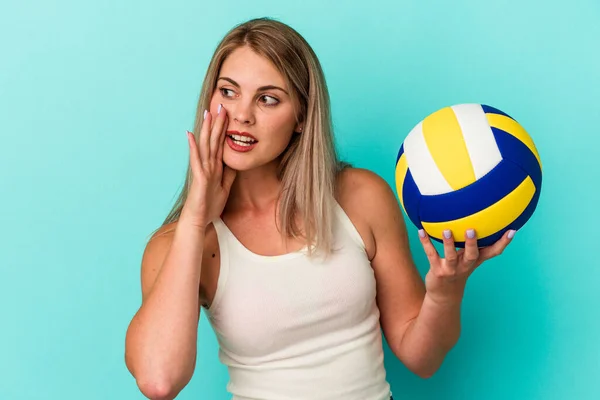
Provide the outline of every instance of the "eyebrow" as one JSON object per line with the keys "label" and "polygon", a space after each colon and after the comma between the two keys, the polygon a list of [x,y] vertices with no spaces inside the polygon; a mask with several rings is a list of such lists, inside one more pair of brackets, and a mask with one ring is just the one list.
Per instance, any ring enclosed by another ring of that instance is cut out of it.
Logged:
{"label": "eyebrow", "polygon": [[[257,91],[272,90],[279,90],[289,95],[287,91],[280,87],[273,85],[265,85],[267,86],[262,86],[257,89]],[[238,88],[240,88],[240,86],[237,82],[230,78],[226,77],[219,77],[218,80],[222,79],[227,81]]]}

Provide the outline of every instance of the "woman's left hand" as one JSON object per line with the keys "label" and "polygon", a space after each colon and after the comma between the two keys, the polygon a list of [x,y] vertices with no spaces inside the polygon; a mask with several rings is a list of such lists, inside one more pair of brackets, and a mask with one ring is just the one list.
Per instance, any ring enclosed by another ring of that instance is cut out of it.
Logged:
{"label": "woman's left hand", "polygon": [[449,305],[460,303],[462,300],[467,279],[479,265],[485,261],[501,254],[514,236],[515,231],[508,231],[496,242],[492,245],[479,249],[477,245],[477,238],[474,230],[466,230],[465,235],[465,248],[457,251],[454,243],[454,239],[450,231],[445,231],[443,242],[444,246],[444,258],[441,258],[426,232],[420,229],[419,236],[430,264],[430,268],[425,279],[427,296],[438,304]]}

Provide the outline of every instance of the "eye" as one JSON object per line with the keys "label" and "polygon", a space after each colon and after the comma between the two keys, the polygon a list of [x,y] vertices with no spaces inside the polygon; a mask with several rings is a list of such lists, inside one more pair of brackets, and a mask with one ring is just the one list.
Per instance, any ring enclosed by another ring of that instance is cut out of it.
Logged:
{"label": "eye", "polygon": [[276,98],[271,96],[265,95],[264,95],[260,97],[261,102],[266,106],[276,106],[278,103],[279,105],[279,100]]}
{"label": "eye", "polygon": [[234,93],[233,90],[225,88],[221,87],[223,88],[219,88],[219,90],[222,96],[227,98],[231,98],[232,97]]}

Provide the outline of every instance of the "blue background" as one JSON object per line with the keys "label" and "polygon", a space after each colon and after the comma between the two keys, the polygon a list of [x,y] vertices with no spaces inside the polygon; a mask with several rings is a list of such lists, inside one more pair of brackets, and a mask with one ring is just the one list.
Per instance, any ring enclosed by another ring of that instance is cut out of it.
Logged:
{"label": "blue background", "polygon": [[[463,335],[436,375],[427,381],[413,375],[386,349],[386,368],[396,399],[600,399],[600,320],[598,316],[600,270],[597,255],[599,169],[600,3],[596,0],[560,1],[360,1],[334,2],[307,0],[301,2],[235,1],[32,1],[2,2],[0,17],[0,225],[0,399],[17,400],[54,399],[143,399],[124,363],[125,329],[141,302],[139,272],[142,251],[150,232],[162,222],[182,184],[188,158],[185,130],[191,128],[201,83],[216,42],[234,25],[253,17],[272,16],[293,26],[311,43],[323,64],[331,94],[335,128],[342,156],[357,166],[374,170],[394,186],[394,159],[405,134],[426,115],[446,105],[470,102],[490,104],[512,115],[530,132],[540,152],[544,168],[544,185],[538,209],[502,256],[483,265],[470,279],[464,301]],[[198,369],[178,399],[226,399],[227,371],[218,363],[216,339],[203,315],[200,326]],[[409,224],[413,253],[423,276],[428,267],[413,226]]]}

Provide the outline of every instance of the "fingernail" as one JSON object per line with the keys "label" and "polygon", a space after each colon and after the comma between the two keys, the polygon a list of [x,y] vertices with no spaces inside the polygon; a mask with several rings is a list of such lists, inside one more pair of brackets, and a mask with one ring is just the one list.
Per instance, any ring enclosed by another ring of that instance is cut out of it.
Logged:
{"label": "fingernail", "polygon": [[515,230],[509,230],[509,231],[508,235],[507,235],[509,239],[512,239],[514,236],[516,232]]}
{"label": "fingernail", "polygon": [[444,238],[449,239],[450,239],[452,235],[450,230],[444,230],[443,233]]}
{"label": "fingernail", "polygon": [[467,237],[471,239],[475,237],[475,233],[473,229],[469,229],[466,231]]}
{"label": "fingernail", "polygon": [[221,108],[222,110],[222,105],[220,104],[219,103],[217,114],[220,114]]}
{"label": "fingernail", "polygon": [[204,110],[203,119],[206,119],[206,116],[208,111],[206,110]]}
{"label": "fingernail", "polygon": [[419,229],[421,230],[418,230],[418,233],[421,238],[424,238],[425,237],[425,233],[423,229]]}

